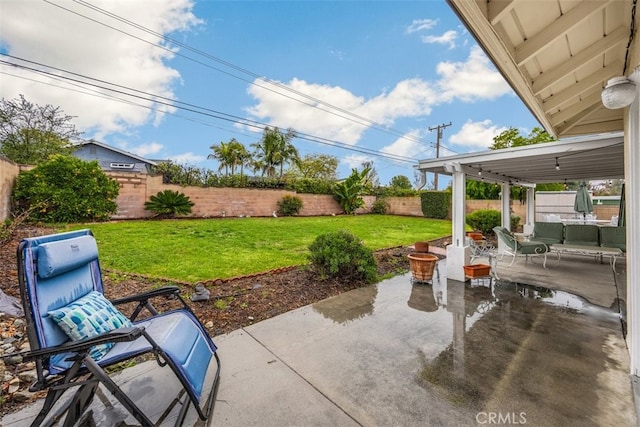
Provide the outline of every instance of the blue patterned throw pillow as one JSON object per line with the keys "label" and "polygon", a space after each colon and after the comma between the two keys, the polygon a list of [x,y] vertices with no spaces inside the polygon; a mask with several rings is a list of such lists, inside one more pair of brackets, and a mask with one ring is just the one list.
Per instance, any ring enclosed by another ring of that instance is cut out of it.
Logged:
{"label": "blue patterned throw pillow", "polygon": [[[116,309],[111,302],[106,299],[101,293],[93,291],[62,308],[48,312],[58,326],[74,341],[96,336],[115,329],[132,326],[130,320]],[[104,357],[114,344],[108,343],[91,347],[90,355],[96,361]]]}

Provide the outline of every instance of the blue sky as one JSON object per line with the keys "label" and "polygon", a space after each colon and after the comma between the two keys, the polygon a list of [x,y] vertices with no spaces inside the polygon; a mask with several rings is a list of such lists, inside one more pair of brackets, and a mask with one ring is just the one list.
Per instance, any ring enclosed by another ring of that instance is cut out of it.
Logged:
{"label": "blue sky", "polygon": [[[234,138],[248,146],[260,139],[262,125],[291,128],[305,136],[292,141],[301,154],[332,154],[340,160],[338,175],[345,176],[364,161],[372,161],[383,186],[395,175],[404,175],[414,181],[413,166],[418,160],[435,157],[436,134],[428,128],[452,122],[444,131],[440,155],[485,150],[494,136],[510,126],[527,133],[537,124],[444,1],[237,1],[135,0],[130,1],[2,0],[0,7],[0,81],[0,96],[10,100],[21,94],[34,103],[60,106],[87,139],[92,138],[152,159],[172,159],[181,163],[218,170],[217,162],[207,159],[211,145]],[[110,86],[121,92],[137,91],[134,97],[95,87],[96,79],[101,80],[100,86]],[[12,66],[7,63],[31,67],[51,73],[45,74]],[[71,82],[68,77],[90,83]]]}

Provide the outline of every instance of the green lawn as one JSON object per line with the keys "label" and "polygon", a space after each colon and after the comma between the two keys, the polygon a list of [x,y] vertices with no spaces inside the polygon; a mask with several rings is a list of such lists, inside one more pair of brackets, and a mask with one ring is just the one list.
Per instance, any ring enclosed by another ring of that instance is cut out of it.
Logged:
{"label": "green lawn", "polygon": [[420,240],[430,240],[451,234],[451,221],[421,218],[379,215],[361,215],[357,216],[212,219],[188,219],[157,221],[129,221],[70,226],[66,229],[90,228],[97,239],[102,267],[122,271],[191,282],[244,275],[286,266],[307,264],[308,245],[320,234],[330,231],[345,229],[362,239],[366,246],[374,250],[413,243]]}

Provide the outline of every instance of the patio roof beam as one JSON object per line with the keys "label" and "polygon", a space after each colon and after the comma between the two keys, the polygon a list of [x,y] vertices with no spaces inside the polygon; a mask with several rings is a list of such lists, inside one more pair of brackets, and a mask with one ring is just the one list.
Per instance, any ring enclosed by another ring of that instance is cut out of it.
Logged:
{"label": "patio roof beam", "polygon": [[487,18],[490,23],[494,26],[508,13],[512,10],[516,0],[509,0],[507,1],[492,1],[488,3]]}
{"label": "patio roof beam", "polygon": [[542,31],[529,38],[518,46],[516,47],[515,60],[518,66],[521,66],[530,60],[546,47],[568,32],[574,27],[586,19],[593,14],[599,11],[607,5],[608,0],[600,0],[598,6],[594,8],[594,2],[583,2],[560,16],[551,24]]}

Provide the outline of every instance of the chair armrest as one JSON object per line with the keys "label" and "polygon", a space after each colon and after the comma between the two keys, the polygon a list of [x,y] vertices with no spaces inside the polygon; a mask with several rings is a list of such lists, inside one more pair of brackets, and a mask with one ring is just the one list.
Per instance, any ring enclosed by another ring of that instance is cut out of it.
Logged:
{"label": "chair armrest", "polygon": [[191,311],[188,305],[180,295],[180,288],[176,286],[166,286],[135,295],[120,298],[110,301],[115,305],[127,303],[137,303],[136,307],[129,318],[132,322],[136,320],[141,312],[145,309],[153,316],[158,315],[158,311],[150,301],[152,298],[161,297],[178,300],[182,304],[182,308]]}
{"label": "chair armrest", "polygon": [[167,286],[155,289],[142,293],[111,300],[114,305],[122,304],[132,302],[142,302],[146,301],[151,298],[162,296],[169,297],[175,296],[179,296],[180,288],[176,286]]}
{"label": "chair armrest", "polygon": [[85,351],[95,345],[110,343],[133,341],[144,334],[144,327],[129,327],[116,329],[97,336],[88,338],[78,341],[69,341],[59,346],[33,350],[23,353],[21,353],[25,361],[32,360],[44,357],[49,357],[57,354],[71,352],[80,352]]}

